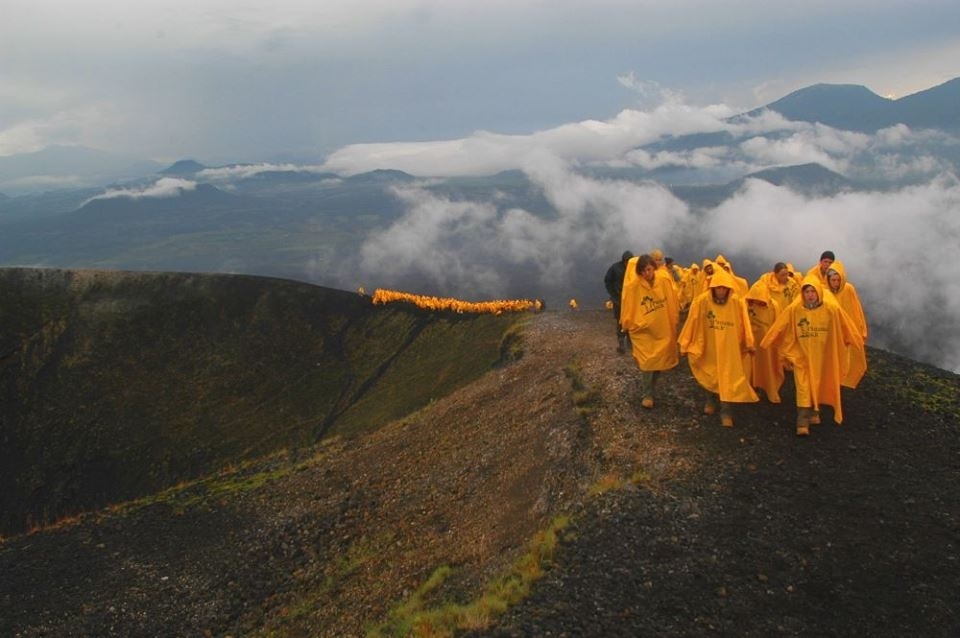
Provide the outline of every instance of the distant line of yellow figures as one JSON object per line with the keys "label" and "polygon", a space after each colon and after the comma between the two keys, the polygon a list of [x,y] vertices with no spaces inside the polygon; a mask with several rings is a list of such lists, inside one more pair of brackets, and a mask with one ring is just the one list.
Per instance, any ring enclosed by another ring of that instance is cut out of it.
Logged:
{"label": "distant line of yellow figures", "polygon": [[[450,311],[462,314],[467,313],[485,313],[499,315],[505,312],[517,312],[530,311],[539,312],[542,308],[542,302],[538,300],[500,300],[476,302],[463,301],[459,299],[420,295],[392,290],[375,289],[372,299],[373,304],[384,304],[394,302],[408,302],[425,309],[436,311]],[[362,288],[359,293],[363,294]]]}

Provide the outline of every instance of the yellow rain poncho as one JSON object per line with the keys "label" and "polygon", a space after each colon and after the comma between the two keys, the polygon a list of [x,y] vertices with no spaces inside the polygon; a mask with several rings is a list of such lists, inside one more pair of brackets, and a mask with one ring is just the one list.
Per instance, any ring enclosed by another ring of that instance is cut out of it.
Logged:
{"label": "yellow rain poncho", "polygon": [[[764,274],[758,279],[756,283],[762,282],[766,287],[769,292],[771,298],[778,303],[779,308],[785,308],[792,303],[799,293],[799,282],[794,279],[793,276],[788,276],[785,284],[780,284],[774,272],[771,271]],[[787,266],[788,271],[791,267]]]}
{"label": "yellow rain poncho", "polygon": [[722,254],[718,254],[717,258],[714,261],[715,265],[724,270],[731,275],[734,285],[733,290],[739,295],[741,299],[744,299],[749,289],[749,284],[746,279],[737,276],[731,264]]}
{"label": "yellow rain poncho", "polygon": [[653,249],[649,254],[655,261],[655,276],[659,278],[664,278],[670,282],[674,289],[675,295],[678,291],[678,284],[673,278],[672,273],[664,262],[664,258],[663,251],[659,249]]}
{"label": "yellow rain poncho", "polygon": [[[766,348],[758,347],[751,360],[751,383],[754,388],[762,389],[771,403],[781,403],[779,391],[784,381],[785,376],[780,354],[776,347]],[[762,277],[750,289],[747,295],[747,309],[755,343],[761,343],[767,332],[775,322],[782,306],[772,295],[768,284]]]}
{"label": "yellow rain poncho", "polygon": [[[841,392],[840,388],[846,375],[846,347],[860,340],[856,328],[832,297],[826,297],[819,276],[813,273],[802,280],[800,297],[781,313],[760,344],[761,348],[779,347],[781,355],[793,365],[796,388],[797,407],[818,409],[821,404],[831,405],[835,411],[834,419],[838,424],[842,422]],[[811,284],[817,292],[822,303],[815,308],[809,309],[804,306],[802,288]]]}
{"label": "yellow rain poncho", "polygon": [[868,330],[864,312],[855,287],[847,281],[843,264],[834,260],[829,269],[836,271],[840,278],[840,287],[835,293],[829,283],[829,275],[826,289],[836,300],[857,329],[862,338],[862,342],[852,345],[847,349],[848,363],[848,369],[843,382],[844,386],[855,388],[864,375],[867,369],[866,353],[865,346]]}
{"label": "yellow rain poncho", "polygon": [[821,261],[819,261],[807,271],[804,276],[804,280],[807,276],[814,275],[818,277],[825,286],[826,284],[826,271],[822,270],[822,266]]}
{"label": "yellow rain poncho", "polygon": [[687,355],[691,371],[699,384],[707,390],[719,395],[721,402],[755,402],[759,399],[749,383],[749,367],[743,363],[749,356],[746,352],[747,348],[753,348],[754,342],[745,303],[736,291],[732,276],[722,268],[717,268],[709,283],[710,289],[721,286],[731,289],[725,304],[719,304],[714,301],[712,293],[708,290],[693,300],[684,326],[678,340],[681,352]]}
{"label": "yellow rain poncho", "polygon": [[[709,286],[709,282],[713,272],[715,272],[720,268],[710,258],[704,258],[702,261],[702,266],[699,279],[699,292],[694,298],[707,291]],[[708,266],[710,271],[708,274]]]}
{"label": "yellow rain poncho", "polygon": [[651,284],[636,272],[638,257],[628,260],[621,299],[621,328],[630,335],[633,356],[641,370],[646,372],[672,369],[680,362],[676,344],[679,307],[672,283],[667,277],[656,276]]}
{"label": "yellow rain poncho", "polygon": [[681,308],[687,308],[695,297],[699,295],[702,291],[701,286],[701,272],[699,264],[694,261],[686,271],[681,287],[680,304]]}

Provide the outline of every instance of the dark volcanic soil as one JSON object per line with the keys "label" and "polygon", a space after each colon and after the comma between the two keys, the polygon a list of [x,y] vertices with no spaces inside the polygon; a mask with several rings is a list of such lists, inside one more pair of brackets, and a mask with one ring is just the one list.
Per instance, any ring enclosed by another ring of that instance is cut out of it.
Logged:
{"label": "dark volcanic soil", "polygon": [[[614,492],[588,503],[556,566],[527,601],[512,609],[487,636],[960,636],[960,434],[956,420],[935,417],[916,406],[900,404],[869,381],[844,396],[845,423],[816,426],[808,440],[791,436],[793,388],[784,394],[784,405],[762,404],[742,407],[734,430],[726,431],[712,418],[694,417],[682,395],[659,403],[659,417],[641,418],[634,427],[655,429],[673,441],[691,463],[687,472],[660,483],[658,488]],[[956,392],[957,377],[945,375]]]}
{"label": "dark volcanic soil", "polygon": [[[657,406],[650,412],[639,407],[636,367],[629,356],[617,355],[610,314],[598,311],[554,312],[536,316],[527,330],[523,358],[411,416],[357,440],[337,440],[233,474],[230,491],[194,484],[157,503],[85,517],[53,529],[5,540],[0,547],[0,636],[361,636],[445,564],[458,574],[444,591],[468,600],[523,552],[532,535],[561,511],[573,516],[553,565],[528,598],[483,630],[459,633],[474,636],[960,636],[960,377],[871,349],[871,372],[858,389],[844,394],[845,423],[837,427],[828,417],[804,440],[793,435],[792,379],[785,385],[784,403],[741,406],[732,430],[700,412],[700,395],[684,362],[661,379]],[[586,403],[573,379],[595,395]]]}

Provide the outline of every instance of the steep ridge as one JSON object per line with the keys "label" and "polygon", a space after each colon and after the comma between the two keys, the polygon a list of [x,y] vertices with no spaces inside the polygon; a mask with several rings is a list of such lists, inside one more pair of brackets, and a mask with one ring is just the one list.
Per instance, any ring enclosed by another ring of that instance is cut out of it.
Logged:
{"label": "steep ridge", "polygon": [[[402,623],[379,624],[406,611],[473,601],[523,553],[533,535],[561,512],[573,517],[554,563],[527,599],[501,616],[475,618],[457,633],[500,636],[773,635],[953,636],[960,625],[956,607],[960,482],[960,376],[870,349],[871,371],[858,389],[845,395],[843,427],[826,422],[807,440],[793,436],[789,387],[781,404],[742,405],[732,430],[699,412],[701,398],[684,362],[662,378],[655,410],[639,408],[636,369],[630,357],[616,354],[612,321],[608,311],[550,311],[532,317],[524,329],[522,357],[398,420],[356,438],[333,437],[311,450],[287,453],[58,527],[8,539],[0,548],[0,633],[12,635],[120,635],[318,636],[401,635]],[[419,635],[450,635],[422,619],[405,626]]]}
{"label": "steep ridge", "polygon": [[498,360],[504,335],[515,317],[433,315],[409,305],[373,306],[369,297],[283,280],[244,276],[19,269],[1,269],[0,276],[0,435],[3,441],[0,456],[0,534],[11,534],[70,514],[152,493],[191,478],[282,449],[309,446],[325,434],[351,432],[400,416],[475,378]]}
{"label": "steep ridge", "polygon": [[881,97],[862,85],[826,84],[817,84],[797,90],[761,108],[750,111],[746,115],[756,115],[765,108],[778,112],[788,119],[797,121],[818,122],[838,129],[865,132],[872,132],[901,123],[915,129],[932,128],[948,131],[956,131],[960,125],[960,114],[957,109],[957,100],[960,93],[960,78],[955,78],[942,84],[895,100]]}

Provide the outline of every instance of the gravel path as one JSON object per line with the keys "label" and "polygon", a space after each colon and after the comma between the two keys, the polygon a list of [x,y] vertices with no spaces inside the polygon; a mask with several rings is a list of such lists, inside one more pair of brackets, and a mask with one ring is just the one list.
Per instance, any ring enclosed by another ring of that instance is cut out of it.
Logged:
{"label": "gravel path", "polygon": [[[918,404],[898,401],[871,378],[843,397],[847,421],[840,428],[826,419],[807,440],[791,436],[793,390],[786,387],[782,405],[760,404],[741,407],[733,430],[722,429],[712,417],[691,416],[685,362],[664,381],[676,394],[658,402],[656,419],[639,413],[636,427],[649,439],[670,439],[676,455],[693,461],[656,484],[610,492],[586,504],[551,570],[528,599],[508,612],[494,629],[470,636],[786,636],[960,636],[960,429],[956,419],[924,411]],[[872,350],[872,365],[914,381],[933,378],[960,392],[958,377]]]}

